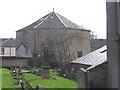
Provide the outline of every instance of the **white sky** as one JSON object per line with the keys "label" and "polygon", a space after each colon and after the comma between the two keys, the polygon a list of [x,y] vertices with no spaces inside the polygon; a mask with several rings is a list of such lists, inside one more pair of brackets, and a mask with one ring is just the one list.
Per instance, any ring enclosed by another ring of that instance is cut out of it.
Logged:
{"label": "white sky", "polygon": [[29,25],[39,19],[43,16],[47,14],[53,10],[54,7],[55,12],[59,13],[60,14],[68,19],[73,22],[79,25],[84,25],[82,26],[86,27],[92,31],[100,38],[106,38],[106,0],[0,0],[0,38],[11,38],[11,37],[15,38],[16,36],[16,31],[28,25]]}

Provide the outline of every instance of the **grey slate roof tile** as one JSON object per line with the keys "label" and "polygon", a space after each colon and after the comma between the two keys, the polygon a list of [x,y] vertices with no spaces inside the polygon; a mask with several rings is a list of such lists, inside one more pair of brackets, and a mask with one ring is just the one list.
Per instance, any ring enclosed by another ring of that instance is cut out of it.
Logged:
{"label": "grey slate roof tile", "polygon": [[11,38],[7,40],[6,40],[1,43],[2,47],[15,47],[15,39]]}
{"label": "grey slate roof tile", "polygon": [[43,21],[49,14],[48,14],[44,16],[35,22],[17,31],[25,30],[29,30],[34,29],[34,27]]}
{"label": "grey slate roof tile", "polygon": [[89,70],[99,65],[108,61],[107,58],[107,53],[106,49],[107,51],[107,46],[106,45],[102,47],[101,48],[94,51],[90,53],[89,53],[86,55],[71,62],[72,63],[82,64],[87,65],[92,65],[90,67],[85,70]]}
{"label": "grey slate roof tile", "polygon": [[61,15],[57,13],[56,13],[65,24],[67,27],[68,28],[81,29],[86,29],[84,28],[83,27],[76,24],[72,22],[66,18]]}
{"label": "grey slate roof tile", "polygon": [[66,28],[72,28],[77,29],[88,30],[84,28],[83,27],[76,24],[67,19],[61,15],[57,13],[55,13],[54,11],[52,12],[51,12],[48,14],[44,16],[35,22],[30,25],[28,25],[28,26],[17,31],[17,32],[23,30],[32,30],[37,27],[41,25],[41,23],[42,23],[47,19],[45,18],[52,17],[52,15],[51,17],[52,13],[56,14],[57,18],[58,16],[58,18],[61,22],[62,23],[64,24]]}

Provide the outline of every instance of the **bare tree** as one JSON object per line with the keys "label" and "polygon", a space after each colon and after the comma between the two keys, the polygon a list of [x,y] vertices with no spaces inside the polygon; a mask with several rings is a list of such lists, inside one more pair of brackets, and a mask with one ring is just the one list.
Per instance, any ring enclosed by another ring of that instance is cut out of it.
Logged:
{"label": "bare tree", "polygon": [[56,59],[56,61],[61,63],[63,67],[69,66],[67,65],[65,64],[68,64],[71,59],[72,61],[72,55],[71,57],[72,54],[70,50],[70,48],[73,43],[74,38],[81,39],[82,39],[82,35],[79,31],[73,32],[71,32],[71,33],[66,30],[56,30],[56,29],[53,31],[54,32],[47,36],[51,36],[50,37],[54,44],[53,48],[54,50],[53,51],[55,55]]}

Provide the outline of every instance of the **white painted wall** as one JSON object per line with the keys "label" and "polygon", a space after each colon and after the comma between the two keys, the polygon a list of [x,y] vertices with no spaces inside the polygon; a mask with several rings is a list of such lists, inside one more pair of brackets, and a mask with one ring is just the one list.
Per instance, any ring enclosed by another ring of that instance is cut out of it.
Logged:
{"label": "white painted wall", "polygon": [[5,56],[11,56],[11,52],[9,47],[5,47],[4,50],[5,48]]}
{"label": "white painted wall", "polygon": [[0,48],[0,56],[16,56],[16,48],[14,47],[3,47],[4,49],[4,55],[1,55],[1,46]]}
{"label": "white painted wall", "polygon": [[11,56],[16,56],[16,48],[11,48]]}
{"label": "white painted wall", "polygon": [[0,48],[0,57],[1,55],[1,46]]}

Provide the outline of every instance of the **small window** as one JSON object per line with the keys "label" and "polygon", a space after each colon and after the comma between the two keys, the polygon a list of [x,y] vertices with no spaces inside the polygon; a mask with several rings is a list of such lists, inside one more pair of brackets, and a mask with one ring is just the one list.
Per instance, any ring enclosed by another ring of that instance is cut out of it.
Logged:
{"label": "small window", "polygon": [[77,56],[78,58],[82,57],[82,51],[77,51]]}
{"label": "small window", "polygon": [[4,55],[4,48],[1,48],[1,55]]}

